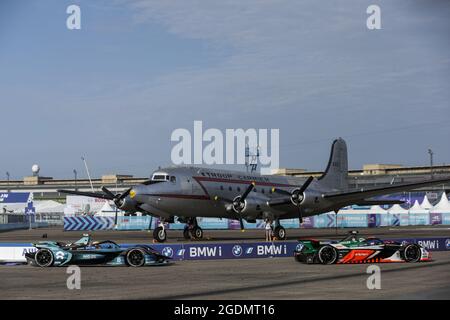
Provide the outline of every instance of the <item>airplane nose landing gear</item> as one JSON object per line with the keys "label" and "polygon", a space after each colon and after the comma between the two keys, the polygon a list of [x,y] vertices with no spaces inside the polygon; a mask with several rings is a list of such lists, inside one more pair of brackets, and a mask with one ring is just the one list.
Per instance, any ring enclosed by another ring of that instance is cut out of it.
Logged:
{"label": "airplane nose landing gear", "polygon": [[167,239],[167,233],[165,229],[163,221],[160,221],[159,226],[154,230],[153,235],[154,240],[161,243],[166,241]]}

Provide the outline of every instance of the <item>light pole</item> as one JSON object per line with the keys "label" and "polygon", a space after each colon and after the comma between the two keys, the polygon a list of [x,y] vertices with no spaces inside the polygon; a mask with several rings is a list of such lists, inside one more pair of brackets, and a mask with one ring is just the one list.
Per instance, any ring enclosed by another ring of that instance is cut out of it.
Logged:
{"label": "light pole", "polygon": [[433,159],[434,151],[433,153],[432,149],[428,149],[428,152],[430,156],[430,176],[432,180],[434,178],[433,171]]}
{"label": "light pole", "polygon": [[7,170],[6,174],[7,180],[7,190],[9,193],[10,178],[10,174]]}
{"label": "light pole", "polygon": [[87,164],[86,160],[85,159],[83,155],[81,158],[81,159],[84,163],[85,167],[89,180],[92,192],[94,192],[94,190],[91,178]]}
{"label": "light pole", "polygon": [[74,176],[75,182],[75,191],[77,191],[77,170],[75,169],[73,169]]}

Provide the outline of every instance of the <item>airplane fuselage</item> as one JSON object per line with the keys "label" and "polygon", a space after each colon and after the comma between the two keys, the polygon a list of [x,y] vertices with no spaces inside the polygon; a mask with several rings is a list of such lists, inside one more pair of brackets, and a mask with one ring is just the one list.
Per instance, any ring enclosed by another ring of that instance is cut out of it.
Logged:
{"label": "airplane fuselage", "polygon": [[[278,176],[267,176],[242,172],[193,167],[175,167],[157,170],[152,176],[166,176],[166,180],[153,184],[134,187],[135,196],[132,198],[142,204],[141,208],[154,215],[167,218],[171,216],[198,217],[237,218],[233,210],[228,210],[222,199],[232,200],[241,194],[250,184],[255,183],[255,187],[246,199],[246,206],[242,213],[243,217],[248,220],[267,218],[279,218],[284,219],[298,217],[298,209],[294,206],[288,204],[278,208],[269,207],[267,202],[274,199],[281,198],[279,194],[272,192],[273,188],[281,189],[290,192],[304,183],[305,178]],[[311,194],[317,194],[317,199],[312,200],[312,205],[303,213],[307,216],[329,211],[329,204],[319,196],[325,191],[329,192],[333,190],[322,188],[319,181],[314,180],[310,186]]]}

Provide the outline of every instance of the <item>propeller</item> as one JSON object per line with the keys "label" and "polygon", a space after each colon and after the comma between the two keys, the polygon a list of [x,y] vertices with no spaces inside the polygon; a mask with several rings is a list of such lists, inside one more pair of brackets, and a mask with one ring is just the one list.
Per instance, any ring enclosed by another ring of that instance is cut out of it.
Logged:
{"label": "propeller", "polygon": [[310,176],[301,187],[296,189],[291,192],[285,190],[274,188],[272,190],[273,192],[281,194],[290,197],[286,199],[276,200],[269,202],[269,206],[276,206],[283,205],[291,203],[297,207],[299,211],[299,220],[301,224],[303,221],[303,211],[301,207],[301,204],[304,199],[304,193],[309,186],[312,182],[314,178],[313,176]]}
{"label": "propeller", "polygon": [[118,208],[120,208],[123,204],[123,200],[129,195],[132,188],[129,188],[122,193],[115,194],[108,189],[102,185],[101,189],[104,193],[87,192],[68,190],[57,190],[58,192],[70,194],[79,195],[97,198],[100,198],[113,201],[116,207],[115,216],[115,224],[117,224],[117,220]]}
{"label": "propeller", "polygon": [[239,195],[232,200],[225,198],[220,198],[217,196],[214,197],[215,200],[221,200],[228,203],[227,210],[233,210],[238,216],[238,217],[240,224],[241,231],[244,231],[244,226],[243,219],[241,213],[245,208],[245,200],[248,196],[255,186],[255,182],[252,182],[247,188],[242,195]]}
{"label": "propeller", "polygon": [[123,198],[124,200],[129,194],[132,189],[133,188],[128,188],[125,192],[117,194],[112,193],[111,191],[104,186],[101,187],[101,188],[104,193],[109,196],[114,203],[115,205],[115,220],[114,224],[117,225],[118,213],[118,208],[122,206],[123,202]]}

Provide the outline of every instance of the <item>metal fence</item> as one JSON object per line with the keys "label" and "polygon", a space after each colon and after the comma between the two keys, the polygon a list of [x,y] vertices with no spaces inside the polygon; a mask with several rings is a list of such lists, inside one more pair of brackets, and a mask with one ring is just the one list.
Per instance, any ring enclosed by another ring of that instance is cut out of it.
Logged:
{"label": "metal fence", "polygon": [[37,223],[44,223],[49,226],[58,226],[58,225],[62,226],[64,223],[64,212],[58,213],[49,213],[41,212],[34,214],[30,215],[22,213],[4,213],[0,214],[0,224],[16,224]]}

